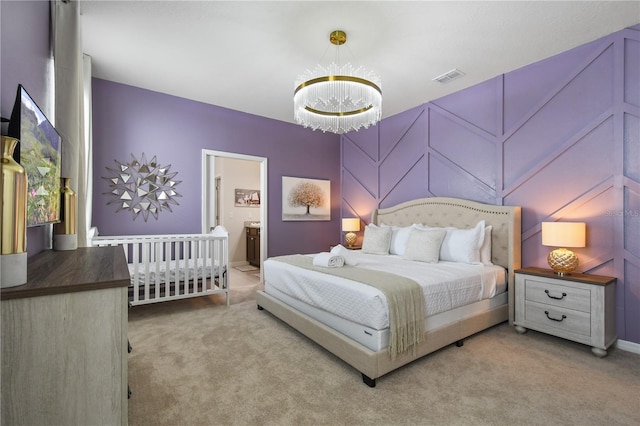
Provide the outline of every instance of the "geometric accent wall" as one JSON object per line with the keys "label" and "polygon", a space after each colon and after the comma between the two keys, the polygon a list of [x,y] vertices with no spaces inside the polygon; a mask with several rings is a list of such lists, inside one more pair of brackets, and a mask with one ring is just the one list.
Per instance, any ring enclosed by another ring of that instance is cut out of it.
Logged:
{"label": "geometric accent wall", "polygon": [[385,119],[375,127],[342,135],[342,216],[360,216],[368,224],[373,208],[391,206],[409,199],[432,196],[459,197],[496,205],[518,205],[522,207],[522,265],[546,267],[548,248],[541,245],[540,227],[543,221],[584,221],[587,225],[587,247],[576,250],[581,262],[579,271],[617,277],[617,337],[640,344],[640,26],[622,31]]}

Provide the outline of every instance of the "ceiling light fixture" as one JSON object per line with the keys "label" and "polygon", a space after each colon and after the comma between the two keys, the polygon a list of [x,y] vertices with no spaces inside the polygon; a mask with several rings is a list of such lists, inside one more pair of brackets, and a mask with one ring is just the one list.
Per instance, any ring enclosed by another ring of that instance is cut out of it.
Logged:
{"label": "ceiling light fixture", "polygon": [[382,91],[380,77],[362,67],[355,67],[349,62],[340,66],[338,47],[346,43],[347,37],[345,31],[337,30],[330,33],[329,41],[336,46],[336,60],[327,66],[319,64],[312,70],[307,70],[295,81],[294,102],[294,115],[296,122],[306,127],[340,134],[376,124],[381,118]]}

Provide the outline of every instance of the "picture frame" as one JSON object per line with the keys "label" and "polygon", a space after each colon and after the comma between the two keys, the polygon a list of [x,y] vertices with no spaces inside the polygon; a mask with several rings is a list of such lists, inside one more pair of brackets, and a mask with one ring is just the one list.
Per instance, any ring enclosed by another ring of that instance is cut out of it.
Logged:
{"label": "picture frame", "polygon": [[260,190],[248,189],[235,189],[234,196],[234,203],[235,207],[260,207],[261,201]]}
{"label": "picture frame", "polygon": [[331,221],[331,205],[330,180],[293,177],[282,176],[282,221]]}

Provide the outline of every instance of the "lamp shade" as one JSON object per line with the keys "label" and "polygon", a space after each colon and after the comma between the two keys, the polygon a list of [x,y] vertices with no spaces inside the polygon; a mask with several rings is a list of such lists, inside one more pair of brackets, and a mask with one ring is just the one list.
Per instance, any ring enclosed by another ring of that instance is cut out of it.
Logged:
{"label": "lamp shade", "polygon": [[546,246],[563,247],[585,247],[586,233],[586,225],[582,222],[542,222],[542,245]]}
{"label": "lamp shade", "polygon": [[360,219],[358,218],[343,218],[342,221],[342,230],[347,232],[358,231],[360,230]]}

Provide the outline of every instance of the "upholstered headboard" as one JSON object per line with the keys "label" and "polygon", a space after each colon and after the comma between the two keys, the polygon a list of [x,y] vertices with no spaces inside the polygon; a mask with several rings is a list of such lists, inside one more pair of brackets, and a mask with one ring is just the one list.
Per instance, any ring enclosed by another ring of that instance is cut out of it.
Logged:
{"label": "upholstered headboard", "polygon": [[508,269],[510,316],[509,322],[513,323],[513,301],[515,285],[515,278],[514,271],[521,267],[521,208],[517,206],[502,206],[490,205],[463,199],[440,197],[431,197],[405,202],[392,207],[374,210],[372,217],[372,223],[396,226],[409,226],[415,223],[420,223],[425,225],[443,227],[451,226],[459,228],[473,228],[479,220],[485,220],[486,225],[492,225],[492,262]]}

